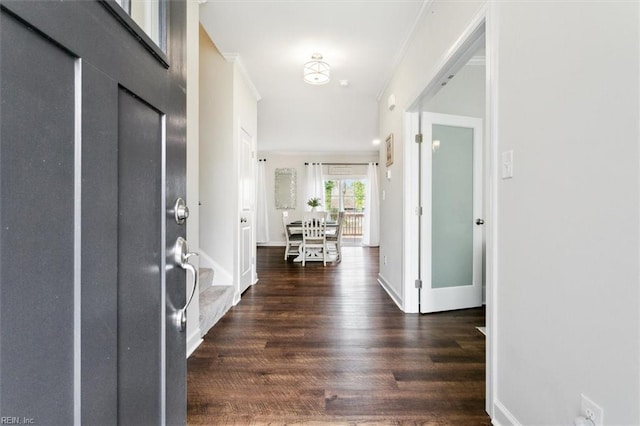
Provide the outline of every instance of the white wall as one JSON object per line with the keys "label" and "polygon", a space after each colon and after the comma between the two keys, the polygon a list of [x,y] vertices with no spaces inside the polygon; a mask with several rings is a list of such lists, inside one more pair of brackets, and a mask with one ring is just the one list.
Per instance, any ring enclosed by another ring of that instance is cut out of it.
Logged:
{"label": "white wall", "polygon": [[498,152],[514,151],[514,179],[498,181],[498,280],[497,297],[498,321],[498,400],[523,424],[569,424],[578,411],[581,392],[603,407],[606,425],[640,425],[639,274],[639,197],[638,102],[639,2],[502,2],[498,13]]}
{"label": "white wall", "polygon": [[[257,94],[251,82],[246,78],[239,57],[230,55],[228,60],[220,53],[204,29],[200,27],[200,203],[200,231],[201,265],[214,268],[214,285],[239,285],[239,238],[240,210],[239,191],[240,131],[243,129],[253,137],[253,152],[256,152],[257,130]],[[236,302],[240,295],[237,291]]]}
{"label": "white wall", "polygon": [[[355,87],[348,88],[323,86],[321,90],[330,90],[339,94],[337,97],[321,98],[314,96],[319,88],[302,82],[300,77],[300,88],[297,98],[284,103],[281,98],[264,100],[259,107],[262,149],[270,151],[283,151],[304,141],[306,146],[319,146],[324,151],[339,152],[359,151],[376,138],[377,105],[374,96],[354,95]],[[344,116],[350,117],[349,121],[336,118]],[[309,123],[309,117],[314,117],[313,122]],[[302,103],[305,108],[299,108]],[[305,99],[301,103],[300,98]]]}
{"label": "white wall", "polygon": [[[247,78],[242,70],[242,67],[238,61],[233,61],[233,74],[234,78],[233,83],[234,117],[234,121],[236,125],[236,130],[241,126],[252,136],[255,142],[257,141],[258,125],[258,104],[252,84]],[[236,132],[236,137],[239,134]]]}
{"label": "white wall", "polygon": [[[580,393],[584,393],[603,407],[606,425],[640,425],[640,406],[639,175],[639,4],[635,2],[490,2],[489,55],[495,59],[492,84],[496,87],[495,134],[497,153],[514,150],[514,179],[497,181],[497,265],[492,312],[497,325],[492,332],[496,348],[494,410],[498,424],[570,425],[580,409]],[[436,2],[423,18],[419,28],[380,103],[380,136],[396,134],[396,162],[392,167],[393,177],[405,172],[397,154],[403,149],[402,107],[411,104],[435,73],[434,69],[477,13],[480,2]],[[402,292],[402,238],[382,227],[381,255],[388,254],[388,265],[381,265],[380,274],[391,287]],[[381,202],[383,224],[402,220],[402,179],[381,183],[388,200]],[[394,92],[400,107],[390,113],[386,108],[386,97]]]}
{"label": "white wall", "polygon": [[237,189],[236,185],[237,167],[234,161],[234,81],[234,65],[224,59],[204,30],[200,27],[200,164],[200,237],[201,265],[214,268],[214,283],[224,285],[232,285],[234,272],[234,252],[233,248],[236,230],[234,226],[237,212]]}
{"label": "white wall", "polygon": [[[408,44],[405,56],[398,66],[379,103],[379,136],[383,141],[393,132],[395,143],[394,162],[389,168],[381,168],[380,177],[384,176],[385,170],[391,170],[391,180],[381,178],[381,191],[385,191],[385,199],[380,201],[381,224],[404,222],[404,158],[405,154],[404,143],[404,115],[407,108],[423,90],[432,75],[438,71],[437,65],[484,3],[480,1],[467,1],[463,2],[434,2],[426,10],[417,26],[413,37]],[[405,259],[403,255],[404,243],[403,235],[394,228],[382,226],[380,238],[380,267],[379,278],[388,291],[396,297],[398,303],[407,311],[417,311],[417,290],[406,290],[405,287],[413,287],[413,283],[417,276],[404,276],[403,269]],[[387,107],[387,99],[392,93],[396,96],[397,107],[391,112]],[[380,163],[385,164],[385,150],[381,149]],[[383,263],[386,256],[387,262]]]}
{"label": "white wall", "polygon": [[[186,236],[190,251],[199,252],[199,210],[198,206],[199,192],[199,4],[195,2],[187,2],[187,69],[187,144],[186,187],[186,201],[191,212],[186,225]],[[199,323],[199,292],[197,288],[187,312],[187,354],[190,355],[201,341]],[[199,259],[195,257],[188,260],[195,265],[197,270],[199,266]],[[186,288],[187,299],[190,295],[191,288]]]}
{"label": "white wall", "polygon": [[[378,155],[377,151],[354,153],[346,153],[342,154],[291,152],[259,151],[258,157],[266,159],[266,180],[268,211],[269,233],[269,242],[260,245],[284,245],[285,241],[284,230],[282,222],[282,210],[275,207],[275,191],[274,186],[275,172],[276,168],[295,168],[297,175],[297,209],[288,209],[291,218],[301,218],[303,213],[307,208],[305,194],[305,162],[365,163],[378,161]],[[361,166],[362,175],[366,175],[366,166]]]}
{"label": "white wall", "polygon": [[422,109],[424,111],[455,115],[474,117],[484,119],[485,113],[485,66],[481,65],[466,65],[460,69],[447,85],[441,88],[435,96],[423,104]]}

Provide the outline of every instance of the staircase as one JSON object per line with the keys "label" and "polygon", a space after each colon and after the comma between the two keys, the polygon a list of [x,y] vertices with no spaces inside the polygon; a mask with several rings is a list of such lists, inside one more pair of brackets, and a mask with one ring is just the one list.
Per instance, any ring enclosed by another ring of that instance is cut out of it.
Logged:
{"label": "staircase", "polygon": [[209,268],[201,268],[199,271],[200,295],[199,293],[200,325],[201,335],[204,336],[222,317],[233,305],[234,286],[212,286],[214,271]]}

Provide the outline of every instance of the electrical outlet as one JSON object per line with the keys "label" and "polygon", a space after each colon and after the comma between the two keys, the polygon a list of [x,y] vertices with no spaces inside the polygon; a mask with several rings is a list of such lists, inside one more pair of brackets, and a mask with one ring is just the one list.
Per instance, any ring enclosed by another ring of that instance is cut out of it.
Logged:
{"label": "electrical outlet", "polygon": [[383,264],[386,265],[387,263],[387,256],[385,256],[387,255],[383,256]]}
{"label": "electrical outlet", "polygon": [[603,426],[603,409],[589,398],[583,394],[581,394],[581,414],[585,417],[593,422],[594,426]]}

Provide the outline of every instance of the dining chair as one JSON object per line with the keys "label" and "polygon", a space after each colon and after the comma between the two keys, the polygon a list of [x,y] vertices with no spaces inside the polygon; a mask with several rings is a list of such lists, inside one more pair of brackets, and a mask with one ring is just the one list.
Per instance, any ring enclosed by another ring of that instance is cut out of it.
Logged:
{"label": "dining chair", "polygon": [[298,257],[299,253],[299,248],[302,243],[302,234],[298,233],[291,233],[291,232],[287,225],[291,222],[288,211],[282,211],[282,218],[285,236],[286,242],[284,257],[286,261],[288,257],[293,255]]}
{"label": "dining chair", "polygon": [[302,263],[305,267],[307,260],[321,260],[326,267],[327,254],[326,235],[326,213],[322,212],[313,212],[304,214],[302,222]]}
{"label": "dining chair", "polygon": [[337,262],[341,261],[341,244],[343,228],[344,217],[344,213],[342,210],[338,215],[336,228],[335,233],[331,234],[327,234],[326,239],[329,253],[335,253],[335,261]]}

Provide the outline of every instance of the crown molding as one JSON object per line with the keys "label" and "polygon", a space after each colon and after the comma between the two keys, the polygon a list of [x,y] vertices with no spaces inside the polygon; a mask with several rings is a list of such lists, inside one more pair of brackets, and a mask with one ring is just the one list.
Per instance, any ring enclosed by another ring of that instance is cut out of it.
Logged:
{"label": "crown molding", "polygon": [[253,82],[243,62],[239,53],[229,52],[221,52],[222,57],[228,62],[237,65],[238,69],[245,79],[250,89],[257,101],[260,101],[262,98],[259,92]]}
{"label": "crown molding", "polygon": [[410,42],[413,39],[418,28],[418,25],[426,13],[431,7],[435,0],[423,0],[423,3],[410,29],[402,42],[398,51],[394,57],[392,62],[392,66],[385,79],[385,81],[375,99],[379,102],[389,85],[393,76],[396,72],[398,67],[405,56]]}

